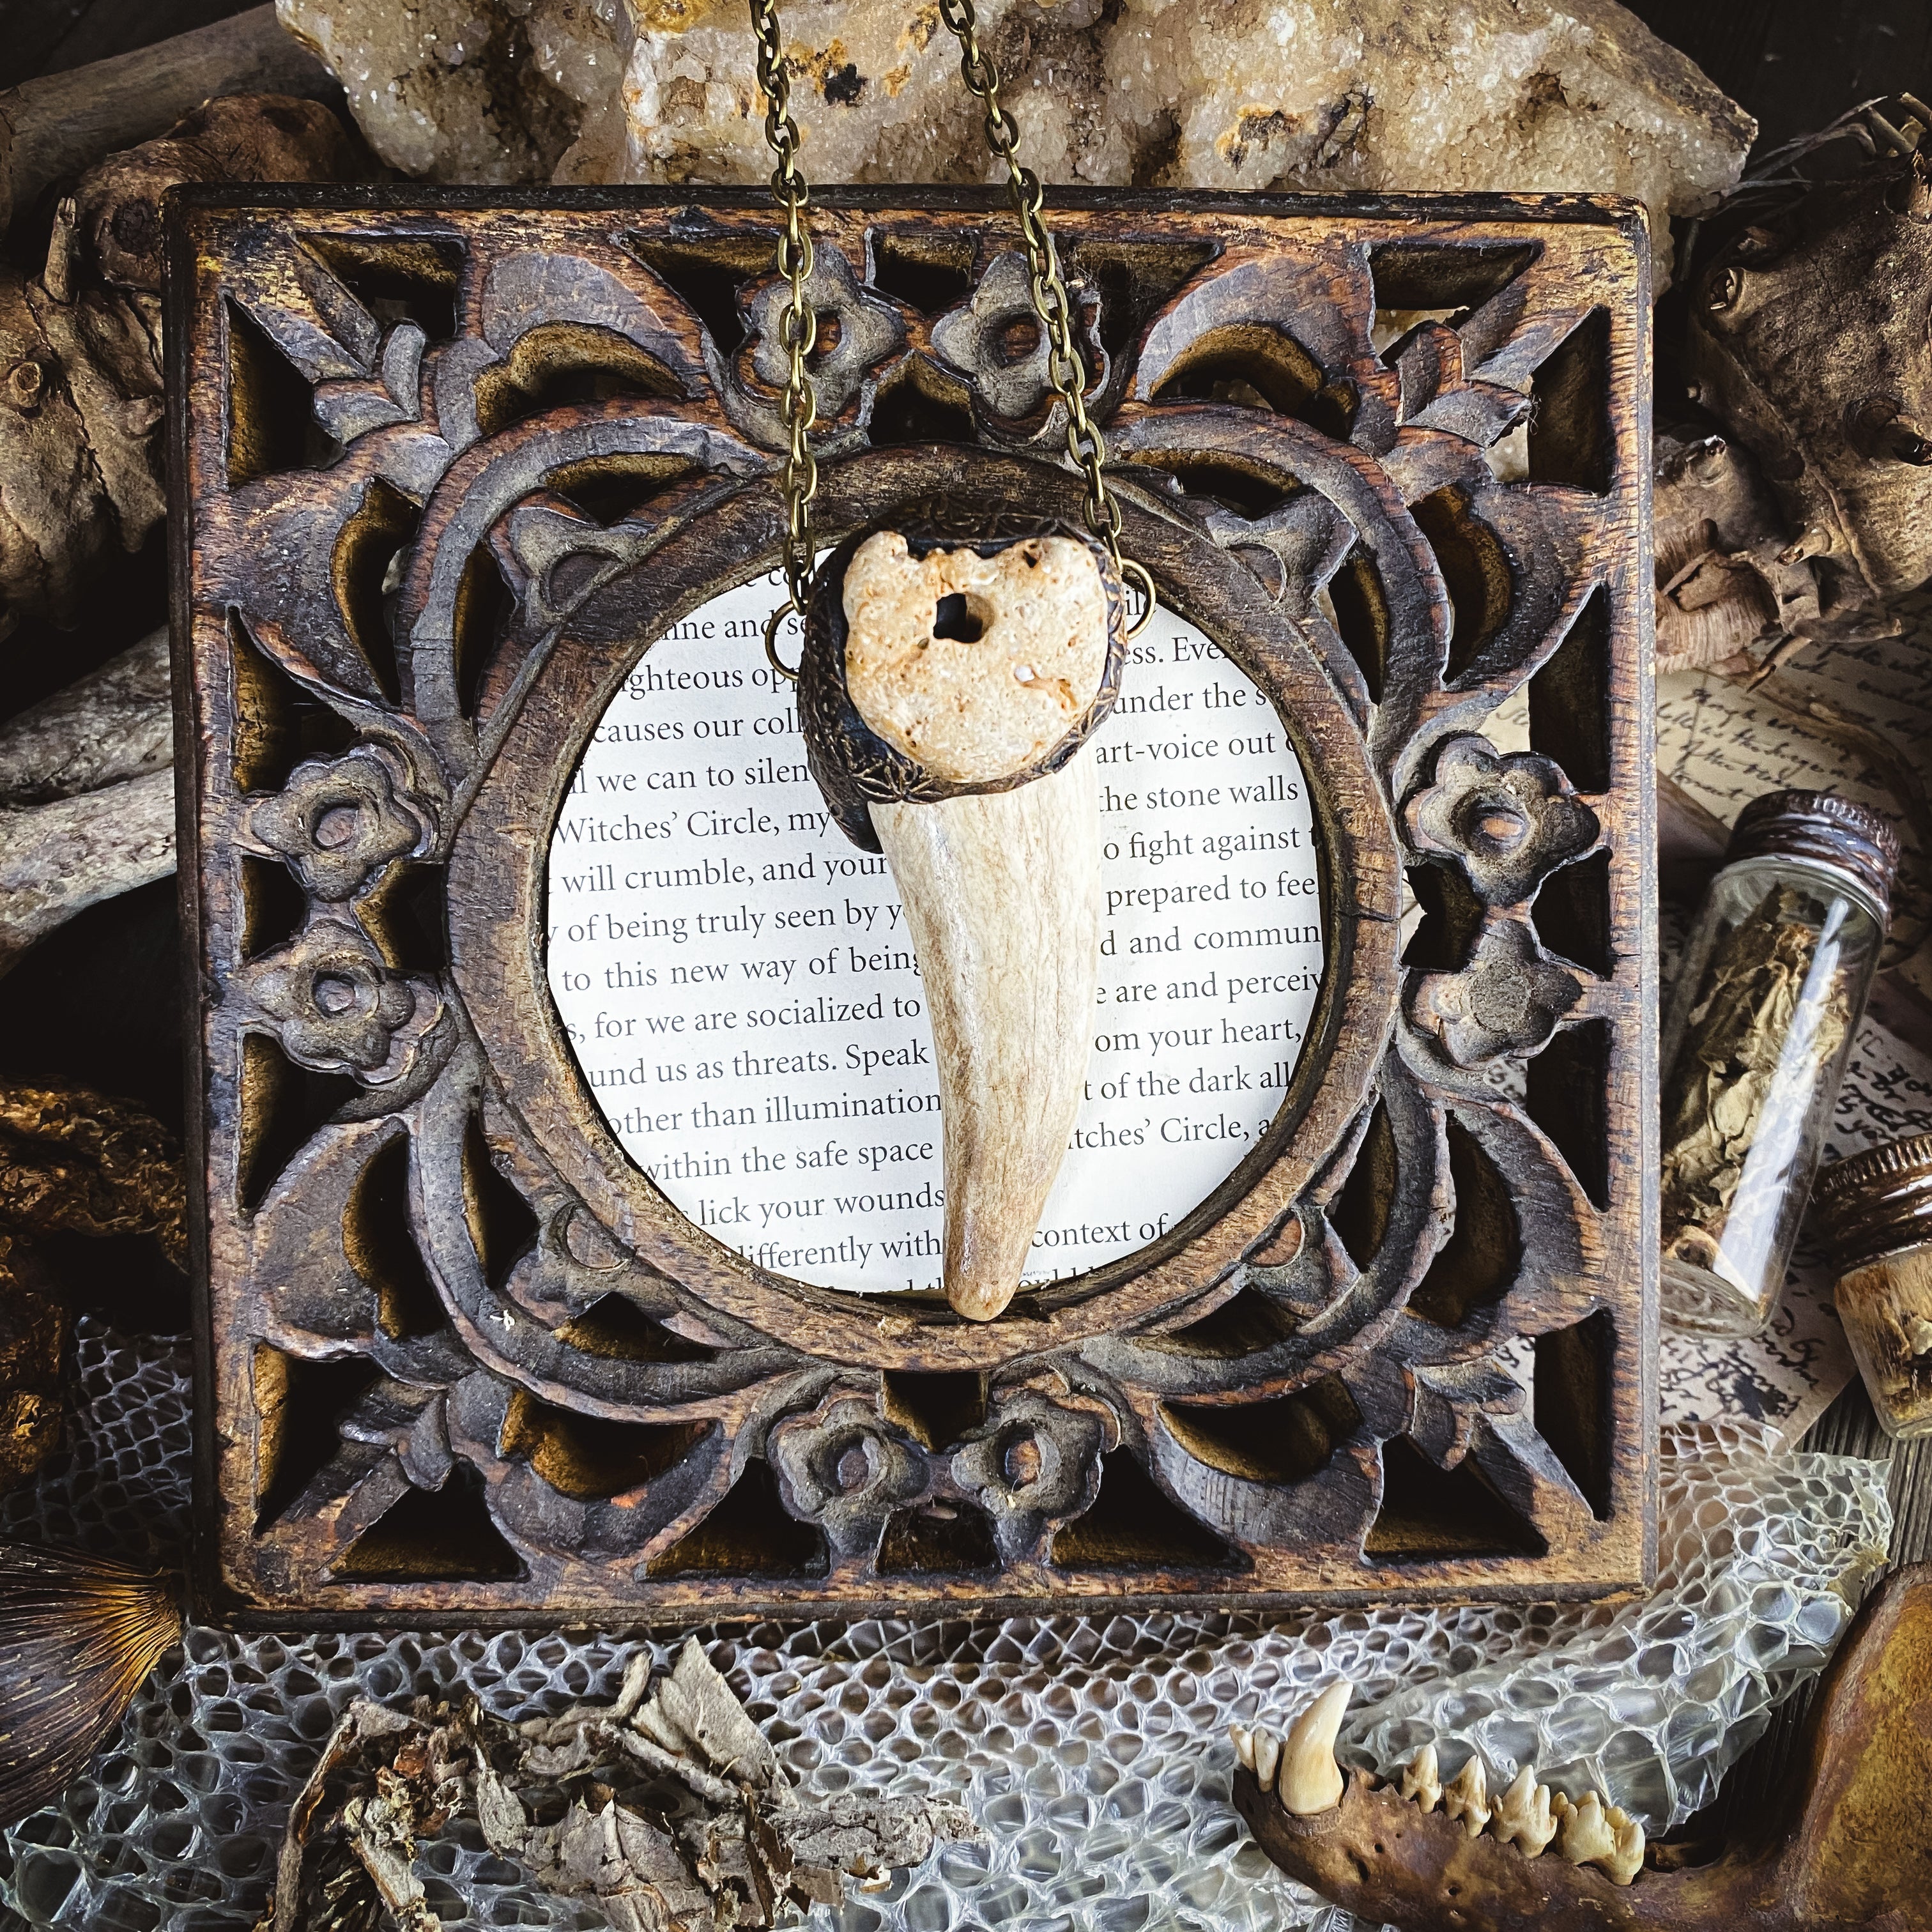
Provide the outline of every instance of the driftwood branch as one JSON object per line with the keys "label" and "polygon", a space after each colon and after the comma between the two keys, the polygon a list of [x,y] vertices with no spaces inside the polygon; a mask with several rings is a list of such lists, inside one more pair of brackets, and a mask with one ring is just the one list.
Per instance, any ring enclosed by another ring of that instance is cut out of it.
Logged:
{"label": "driftwood branch", "polygon": [[168,631],[164,626],[92,674],[0,726],[0,808],[11,812],[100,790],[109,785],[167,769],[172,760],[172,709]]}
{"label": "driftwood branch", "polygon": [[340,100],[340,88],[316,57],[278,26],[272,5],[264,5],[150,46],[70,70],[39,78],[0,92],[0,229],[51,184],[82,171],[105,153],[156,136],[211,96],[247,92],[272,92],[332,101]]}

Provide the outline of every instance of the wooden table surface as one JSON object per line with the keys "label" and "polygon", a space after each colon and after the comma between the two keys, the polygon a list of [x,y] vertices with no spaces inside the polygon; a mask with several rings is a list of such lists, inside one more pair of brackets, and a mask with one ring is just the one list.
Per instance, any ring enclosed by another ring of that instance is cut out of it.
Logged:
{"label": "wooden table surface", "polygon": [[[169,1118],[180,1118],[173,993],[172,884],[164,883],[83,916],[0,984],[0,1064],[20,1073],[81,1078],[136,1092]],[[1906,90],[1932,99],[1932,0],[1630,0],[1634,10],[1760,119],[1761,145],[1774,144],[1826,122],[1862,99]],[[241,10],[230,0],[0,0],[0,86],[124,52]],[[1854,1384],[1809,1433],[1808,1448],[1891,1458],[1894,1563],[1932,1559],[1932,1448],[1888,1444],[1860,1385]],[[1727,1781],[1719,1808],[1745,1816],[1788,1767],[1805,1700],[1788,1702],[1766,1738]],[[0,649],[0,716],[68,680],[29,659],[20,635]],[[78,1040],[86,1065],[50,1049],[50,1041]],[[107,653],[98,644],[66,668],[73,675]]]}

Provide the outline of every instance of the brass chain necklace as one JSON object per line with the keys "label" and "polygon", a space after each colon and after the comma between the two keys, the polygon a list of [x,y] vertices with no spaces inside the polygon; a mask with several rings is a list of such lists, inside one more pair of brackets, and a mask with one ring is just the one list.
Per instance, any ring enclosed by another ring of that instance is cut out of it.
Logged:
{"label": "brass chain necklace", "polygon": [[[789,679],[798,675],[777,654],[777,627],[794,613],[803,622],[815,563],[812,511],[818,477],[809,434],[816,422],[816,396],[808,362],[817,341],[817,318],[807,289],[815,256],[806,216],[810,190],[796,162],[802,141],[789,105],[789,78],[783,56],[777,0],[750,0],[760,84],[766,100],[765,136],[776,160],[770,184],[785,218],[775,257],[777,272],[789,284],[789,296],[778,318],[778,344],[789,364],[779,417],[789,438],[784,476],[786,523],[782,562],[788,597],[766,621],[764,646],[773,668]],[[1004,164],[1028,261],[1030,299],[1047,348],[1047,380],[1064,410],[1067,457],[1086,478],[1084,518],[1122,578],[1133,577],[1143,590],[1144,608],[1128,634],[1138,633],[1151,615],[1157,598],[1145,567],[1120,551],[1121,512],[1105,480],[1106,440],[1084,406],[1088,373],[1054,242],[1042,217],[1044,191],[1038,177],[1018,159],[1018,126],[1000,100],[998,68],[979,40],[974,0],[938,0],[940,16],[962,46],[961,70],[967,88],[983,106],[988,148]]]}

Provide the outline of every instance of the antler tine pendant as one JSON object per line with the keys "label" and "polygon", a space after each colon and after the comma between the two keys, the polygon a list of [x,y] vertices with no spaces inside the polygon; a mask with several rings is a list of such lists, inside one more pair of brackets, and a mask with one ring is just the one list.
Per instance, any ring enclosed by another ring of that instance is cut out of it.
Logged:
{"label": "antler tine pendant", "polygon": [[778,670],[776,630],[789,610],[806,611],[800,714],[812,770],[848,836],[886,856],[900,891],[926,993],[941,1102],[946,1196],[944,1286],[953,1310],[968,1319],[992,1319],[1011,1302],[1082,1102],[1098,975],[1101,890],[1097,782],[1080,747],[1112,706],[1129,634],[1122,577],[1136,574],[1153,610],[1152,580],[1120,551],[1120,513],[1104,478],[1105,442],[1084,408],[1087,370],[1036,177],[1017,160],[1017,126],[1000,103],[998,70],[978,43],[972,0],[941,0],[941,15],[961,43],[963,79],[985,110],[987,144],[1006,169],[1070,463],[1085,476],[1084,531],[1052,522],[999,530],[984,512],[942,506],[847,543],[811,588],[812,398],[805,363],[814,330],[805,287],[811,248],[800,239],[804,198],[773,0],[752,0],[777,196],[788,222],[776,259],[792,290],[781,325],[791,366],[783,417],[789,431],[784,563],[790,598],[766,623],[766,651]]}

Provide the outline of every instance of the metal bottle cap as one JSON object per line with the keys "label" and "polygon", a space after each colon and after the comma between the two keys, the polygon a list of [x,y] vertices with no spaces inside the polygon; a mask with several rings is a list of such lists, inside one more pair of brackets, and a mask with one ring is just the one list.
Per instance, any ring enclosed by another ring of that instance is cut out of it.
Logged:
{"label": "metal bottle cap", "polygon": [[1932,1134],[1914,1136],[1865,1150],[1823,1168],[1814,1187],[1811,1204],[1841,1262],[1851,1263],[1932,1238]]}
{"label": "metal bottle cap", "polygon": [[1891,893],[1900,855],[1899,834],[1882,814],[1832,794],[1788,789],[1760,796],[1745,807],[1733,826],[1726,855],[1726,865],[1754,857],[1781,856],[1827,866],[1853,878],[1875,902],[1882,920],[1888,920]]}

